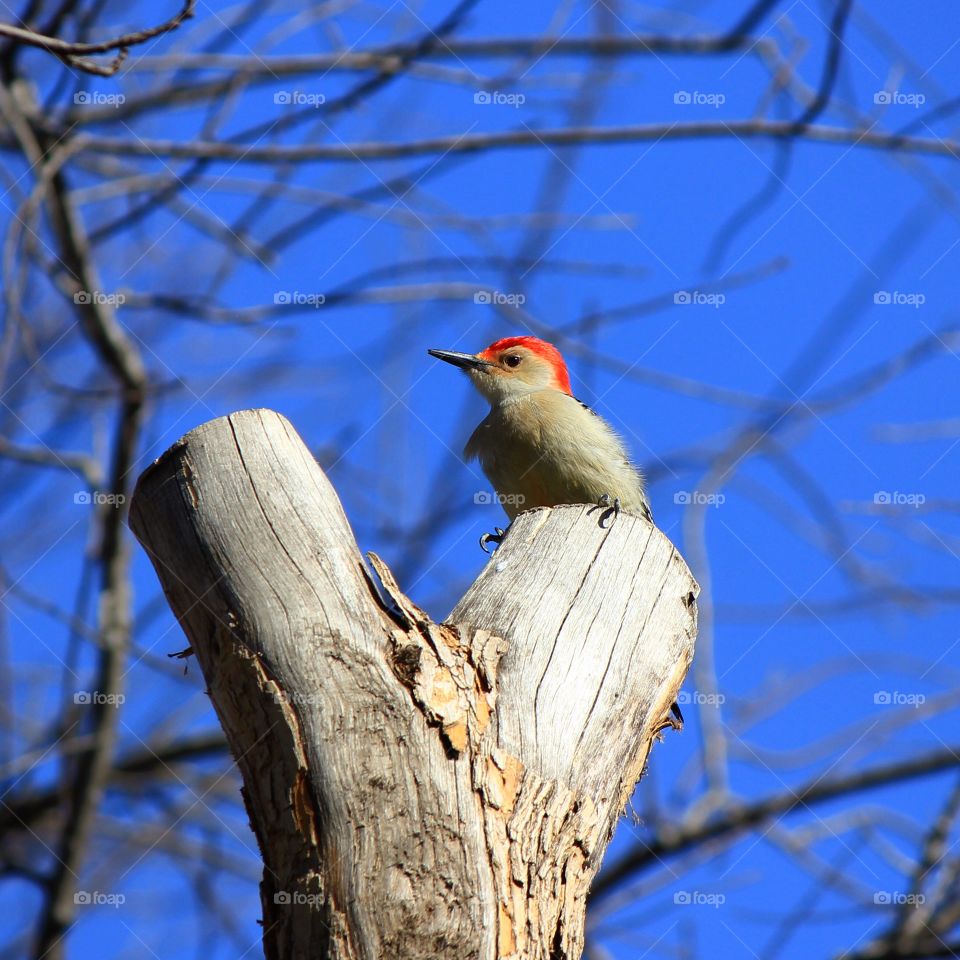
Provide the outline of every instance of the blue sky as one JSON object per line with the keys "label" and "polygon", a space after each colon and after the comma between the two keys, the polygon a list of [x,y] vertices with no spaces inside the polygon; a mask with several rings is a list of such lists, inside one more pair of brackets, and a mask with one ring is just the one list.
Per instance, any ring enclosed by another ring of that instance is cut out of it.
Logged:
{"label": "blue sky", "polygon": [[[551,329],[568,355],[576,393],[614,423],[650,476],[654,516],[707,587],[705,612],[730,748],[729,786],[736,799],[756,798],[956,743],[960,638],[950,604],[898,598],[897,590],[956,590],[958,566],[957,479],[960,431],[903,439],[903,428],[957,417],[956,277],[960,263],[956,161],[840,144],[793,142],[784,173],[775,141],[730,136],[570,148],[526,148],[398,161],[307,164],[292,174],[290,189],[348,193],[415,170],[430,173],[406,196],[331,222],[282,249],[270,266],[225,260],[222,246],[162,209],[97,252],[105,290],[202,296],[234,312],[265,304],[272,312],[249,326],[214,324],[128,303],[120,312],[158,380],[181,375],[188,385],[154,404],[141,467],[193,426],[240,408],[266,406],[285,413],[327,468],[364,550],[377,550],[400,575],[405,589],[438,618],[447,612],[486,561],[475,541],[504,517],[473,498],[490,487],[459,451],[485,407],[464,378],[425,354],[428,347],[475,351],[501,336]],[[915,856],[917,840],[945,801],[951,775],[872,792],[855,818],[848,800],[801,811],[693,865],[672,860],[635,905],[595,920],[594,935],[611,957],[795,957],[828,956],[879,935],[891,914],[875,895],[904,890],[898,858]],[[585,80],[585,58],[543,57],[538,63],[445,59],[446,74],[402,80],[328,125],[323,112],[278,143],[356,143],[567,126],[578,85],[594,104],[584,126],[749,120],[762,102],[770,74],[754,55],[740,51],[719,56],[626,56]],[[960,43],[949,4],[855,6],[832,105],[819,122],[843,127],[852,108],[884,131],[900,131],[951,94],[960,61]],[[149,855],[118,878],[107,842],[91,856],[89,885],[126,896],[124,905],[86,910],[71,939],[72,955],[237,957],[258,955],[256,883],[223,877],[215,894],[241,917],[234,937],[205,941],[182,873],[167,856]],[[197,671],[160,661],[184,645],[145,556],[136,553],[136,606],[145,613],[128,679],[120,752],[140,746],[159,727],[197,732],[216,724]],[[32,473],[3,504],[5,566],[33,593],[75,594],[89,517],[65,475]],[[464,37],[535,36],[550,28],[567,37],[592,35],[605,22],[614,33],[718,33],[738,19],[740,3],[680,3],[621,8],[604,18],[593,8],[480,3],[459,34]],[[54,715],[66,642],[63,626],[10,600],[8,639],[19,711]],[[655,796],[677,817],[701,796],[701,711],[690,704],[685,730],[654,750],[650,780],[637,794],[638,812]],[[108,408],[59,419],[39,389],[17,407],[26,431],[52,445],[101,449],[112,422]],[[415,36],[447,11],[434,3],[346,12],[335,19],[344,41],[361,47]],[[284,116],[276,91],[333,99],[356,79],[332,73],[251,88],[219,132],[222,137]],[[232,222],[251,202],[239,180],[271,182],[270,167],[215,163],[183,198],[218,221]],[[792,34],[809,42],[796,73],[811,88],[819,82],[832,4],[797,2],[776,7],[790,22],[761,27],[786,50]],[[256,867],[254,843],[240,805],[217,807],[191,835]],[[204,114],[186,109],[102,128],[105,135],[184,139],[197,135]],[[131,831],[181,815],[192,805],[174,793],[106,802]],[[930,353],[876,390],[832,407],[830,399],[922,341]],[[851,900],[803,871],[782,846],[789,841],[821,857],[857,887]],[[69,336],[49,355],[50,367],[78,383],[93,366],[78,338]],[[776,169],[784,174],[772,197],[716,254],[715,240]],[[136,94],[161,76],[141,69],[137,52],[118,81],[80,81],[82,90]],[[250,230],[260,241],[321,202],[285,201]],[[330,50],[330,36],[318,28],[303,30],[268,51],[273,54]],[[714,485],[710,468],[746,430],[757,442]],[[262,24],[226,49],[250,53],[286,15],[270,7]],[[607,855],[613,861],[645,828],[625,818]],[[27,885],[7,881],[16,914],[35,908],[37,896]],[[116,201],[83,206],[88,225],[105,222],[124,210]],[[327,298],[329,305],[273,310],[281,293]],[[370,272],[368,300],[337,305],[337,295]],[[203,35],[229,14],[202,6],[189,30]],[[950,119],[923,121],[916,135],[947,139],[957,131]],[[185,30],[150,47],[147,56],[197,45]],[[54,291],[35,289],[30,305],[57,323]],[[524,299],[521,310],[474,302],[480,290]],[[410,531],[434,512],[442,532],[421,542]],[[498,268],[497,261],[533,249],[537,267]],[[583,318],[648,301],[652,307],[585,324]],[[524,99],[520,104],[473,102],[480,89]],[[182,170],[182,161],[140,160],[141,171]],[[399,298],[395,286],[458,284]],[[765,116],[790,119],[800,111],[780,99]],[[541,192],[550,166],[564,174],[561,190]],[[702,527],[687,500],[712,495]],[[529,227],[530,213],[556,214],[544,233]],[[43,86],[50,67],[38,53],[28,58]],[[57,771],[40,763],[28,782],[42,784]],[[715,387],[704,397],[661,379]],[[827,514],[842,547],[823,543]],[[91,651],[82,647],[77,673],[90,669]],[[785,400],[810,404],[780,418]],[[75,186],[98,179],[77,167]],[[791,910],[814,913],[791,927]]]}

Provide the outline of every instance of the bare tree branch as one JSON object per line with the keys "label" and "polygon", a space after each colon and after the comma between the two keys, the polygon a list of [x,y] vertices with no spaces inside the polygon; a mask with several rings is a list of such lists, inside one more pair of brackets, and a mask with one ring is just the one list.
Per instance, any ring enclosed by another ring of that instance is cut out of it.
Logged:
{"label": "bare tree branch", "polygon": [[[195,0],[185,0],[181,11],[165,22],[155,27],[147,28],[102,41],[89,43],[67,41],[56,37],[46,36],[29,29],[10,24],[0,23],[0,35],[11,38],[16,44],[24,44],[42,49],[57,56],[69,65],[88,73],[100,76],[111,76],[115,74],[128,55],[129,47],[144,43],[153,38],[176,29],[183,22],[194,15]],[[109,64],[101,65],[87,59],[89,55],[106,53],[117,49],[118,54]]]}

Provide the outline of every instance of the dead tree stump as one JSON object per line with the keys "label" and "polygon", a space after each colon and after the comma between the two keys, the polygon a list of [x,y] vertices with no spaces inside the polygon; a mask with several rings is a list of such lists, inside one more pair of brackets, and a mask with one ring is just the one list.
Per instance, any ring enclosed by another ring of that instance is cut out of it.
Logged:
{"label": "dead tree stump", "polygon": [[190,641],[243,778],[245,803],[265,862],[261,893],[266,958],[344,960],[574,960],[582,954],[586,895],[618,818],[644,768],[653,740],[664,727],[694,651],[697,586],[673,544],[643,519],[622,515],[605,529],[598,509],[579,505],[533,510],[518,517],[502,545],[444,623],[437,623],[403,595],[383,561],[371,554],[378,585],[365,566],[335,491],[289,423],[275,412],[256,409],[217,419],[189,432],[142,475],[131,504],[131,526],[150,556],[172,608]]}

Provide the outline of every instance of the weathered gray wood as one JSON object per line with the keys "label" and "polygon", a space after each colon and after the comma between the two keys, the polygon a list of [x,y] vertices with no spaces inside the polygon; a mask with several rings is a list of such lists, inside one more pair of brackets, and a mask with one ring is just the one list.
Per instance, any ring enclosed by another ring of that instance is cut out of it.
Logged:
{"label": "weathered gray wood", "polygon": [[243,777],[245,802],[265,863],[261,892],[267,958],[557,960],[581,956],[586,893],[618,817],[668,716],[694,650],[696,585],[669,540],[643,520],[623,515],[605,530],[595,509],[580,505],[532,511],[517,518],[503,544],[445,624],[437,624],[405,597],[380,559],[370,556],[391,610],[371,582],[334,490],[288,422],[275,412],[246,411],[202,425],[176,444],[142,476],[131,506],[131,526],[151,557],[172,608],[190,640]]}
{"label": "weathered gray wood", "polygon": [[[467,627],[481,627],[499,636],[523,638],[525,642],[512,644],[501,668],[499,694],[503,709],[499,712],[498,745],[542,774],[596,798],[614,800],[606,815],[615,820],[640,774],[628,763],[637,750],[631,734],[656,725],[666,713],[690,663],[693,635],[692,609],[696,591],[684,562],[668,539],[649,523],[622,516],[607,528],[597,522],[603,511],[573,505],[531,511],[515,524],[509,539],[450,614],[449,621]],[[610,777],[616,771],[624,772],[627,782],[621,785]],[[687,581],[687,595],[676,592]],[[646,644],[637,642],[649,630]]]}

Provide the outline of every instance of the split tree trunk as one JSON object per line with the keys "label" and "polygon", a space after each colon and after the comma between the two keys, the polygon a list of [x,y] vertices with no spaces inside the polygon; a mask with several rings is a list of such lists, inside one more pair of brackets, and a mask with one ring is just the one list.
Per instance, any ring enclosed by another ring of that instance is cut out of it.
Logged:
{"label": "split tree trunk", "polygon": [[207,680],[209,692],[243,776],[243,796],[265,862],[261,893],[267,959],[398,960],[575,960],[582,952],[586,895],[618,817],[644,768],[654,738],[670,721],[670,708],[693,656],[697,587],[678,552],[656,528],[626,514],[605,528],[598,508],[571,506],[525,512],[445,623],[438,624],[403,595],[383,561],[371,555],[379,586],[366,569],[334,489],[288,422],[276,413],[258,409],[215,420],[189,433],[142,475],[132,503],[130,525],[147,550]]}

